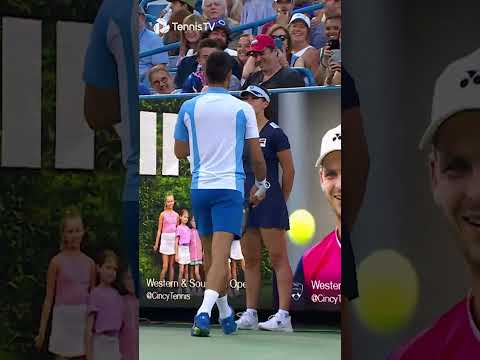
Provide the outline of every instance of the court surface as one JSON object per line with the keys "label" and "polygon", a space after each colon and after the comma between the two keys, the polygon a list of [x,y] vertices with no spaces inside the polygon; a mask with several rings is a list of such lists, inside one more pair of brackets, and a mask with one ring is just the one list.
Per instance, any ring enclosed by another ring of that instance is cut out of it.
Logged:
{"label": "court surface", "polygon": [[299,329],[293,333],[276,333],[264,331],[252,331],[246,330],[238,331],[235,335],[225,336],[219,326],[213,325],[210,338],[199,338],[190,336],[190,324],[163,324],[161,325],[144,325],[140,327],[140,360],[155,360],[162,359],[189,360],[193,359],[204,360],[235,360],[239,359],[246,360],[277,360],[284,359],[307,360],[333,360],[340,359],[340,330],[332,328]]}

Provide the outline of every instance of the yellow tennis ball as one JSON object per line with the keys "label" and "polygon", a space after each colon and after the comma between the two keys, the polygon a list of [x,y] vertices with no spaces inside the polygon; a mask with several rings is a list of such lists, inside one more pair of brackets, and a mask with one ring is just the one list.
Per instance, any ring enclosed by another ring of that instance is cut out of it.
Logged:
{"label": "yellow tennis ball", "polygon": [[295,211],[291,214],[289,218],[290,224],[290,229],[288,232],[289,237],[292,242],[297,245],[305,245],[309,243],[312,239],[315,233],[315,219],[306,209],[300,209]]}
{"label": "yellow tennis ball", "polygon": [[402,329],[409,323],[415,311],[418,302],[419,292],[419,284],[418,275],[408,259],[392,250],[382,250],[373,253],[363,260],[358,269],[359,298],[354,301],[357,314],[364,326],[372,332],[380,334],[388,334]]}

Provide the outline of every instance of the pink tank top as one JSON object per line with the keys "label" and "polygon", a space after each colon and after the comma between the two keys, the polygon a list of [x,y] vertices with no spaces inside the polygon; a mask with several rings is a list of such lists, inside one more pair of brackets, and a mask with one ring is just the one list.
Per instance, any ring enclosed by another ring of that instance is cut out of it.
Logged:
{"label": "pink tank top", "polygon": [[172,211],[171,212],[167,211],[166,210],[163,214],[162,234],[163,233],[176,233],[176,230],[178,218],[178,214]]}
{"label": "pink tank top", "polygon": [[317,303],[323,306],[335,308],[339,308],[341,295],[341,246],[335,231],[333,231],[321,241],[306,252],[303,256],[304,283],[309,295],[312,299],[312,303]]}
{"label": "pink tank top", "polygon": [[191,229],[191,239],[189,251],[190,251],[190,259],[193,261],[197,261],[202,260],[203,256],[202,251],[202,244],[197,229]]}
{"label": "pink tank top", "polygon": [[394,360],[422,360],[427,359],[450,360],[469,360],[480,359],[480,330],[475,324],[470,310],[472,297],[463,300],[445,314],[429,329],[423,332],[404,346],[389,359]]}
{"label": "pink tank top", "polygon": [[57,257],[59,268],[57,276],[56,286],[55,305],[78,305],[87,304],[88,300],[92,266],[94,266],[93,260],[81,252],[79,255],[66,255],[60,252]]}

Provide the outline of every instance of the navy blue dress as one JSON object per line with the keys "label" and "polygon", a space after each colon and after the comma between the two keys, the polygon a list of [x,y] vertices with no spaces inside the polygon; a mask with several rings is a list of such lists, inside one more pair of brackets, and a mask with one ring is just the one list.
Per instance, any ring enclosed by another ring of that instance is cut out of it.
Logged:
{"label": "navy blue dress", "polygon": [[[267,193],[266,198],[256,207],[250,210],[248,221],[248,228],[272,228],[289,230],[289,219],[287,207],[283,195],[279,178],[279,161],[277,153],[291,148],[288,138],[280,127],[273,122],[268,122],[259,133],[259,139],[262,151],[266,162],[267,170],[267,180],[271,186]],[[248,149],[246,149],[244,155],[244,167],[246,175],[245,190],[245,198],[248,200],[250,190],[256,181],[250,163]]]}

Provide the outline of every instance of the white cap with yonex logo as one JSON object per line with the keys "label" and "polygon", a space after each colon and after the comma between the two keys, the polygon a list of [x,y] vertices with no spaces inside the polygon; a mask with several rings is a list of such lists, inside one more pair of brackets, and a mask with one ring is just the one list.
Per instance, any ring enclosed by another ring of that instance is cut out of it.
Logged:
{"label": "white cap with yonex logo", "polygon": [[334,151],[341,151],[341,125],[339,125],[332,129],[328,130],[325,134],[322,139],[319,158],[317,160],[315,167],[319,167],[325,157],[330,153]]}
{"label": "white cap with yonex logo", "polygon": [[455,114],[467,110],[480,110],[480,49],[471,54],[448,65],[442,73],[437,79],[435,86],[433,100],[431,122],[420,142],[420,149],[424,149],[427,145],[431,144],[438,129],[445,121]]}

